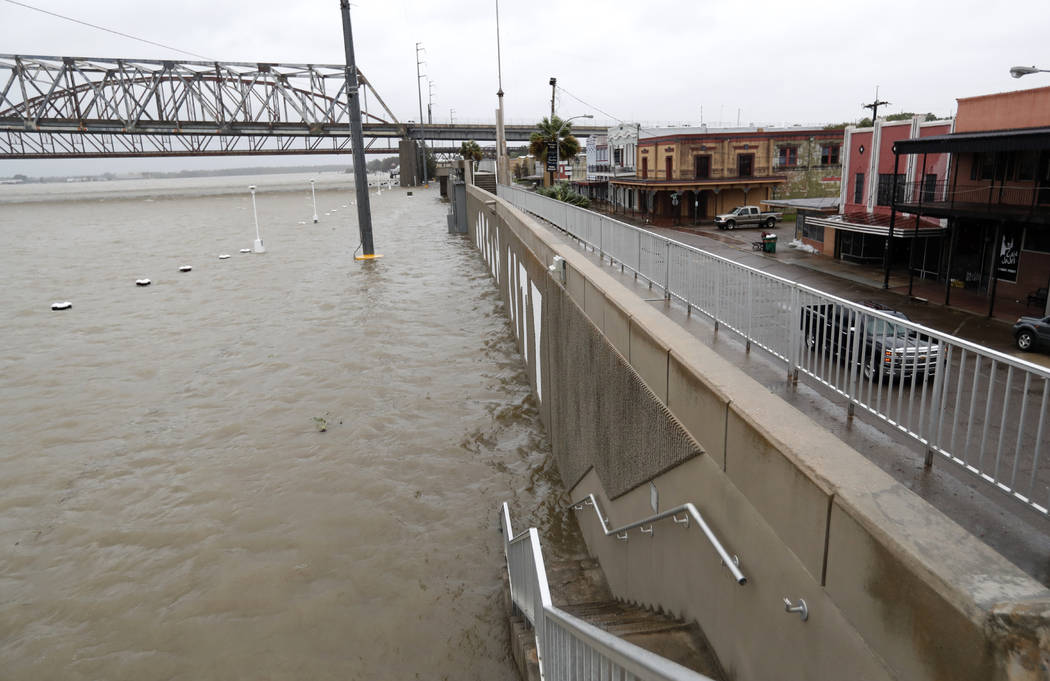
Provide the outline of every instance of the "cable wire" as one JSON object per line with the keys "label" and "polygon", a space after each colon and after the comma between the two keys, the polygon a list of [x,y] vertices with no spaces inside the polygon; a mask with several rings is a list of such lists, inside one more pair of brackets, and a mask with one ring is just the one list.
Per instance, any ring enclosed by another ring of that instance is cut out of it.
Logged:
{"label": "cable wire", "polygon": [[79,24],[127,38],[195,57],[208,61],[217,61],[212,58],[163,44],[97,25],[37,7],[15,0],[6,0],[6,2]]}
{"label": "cable wire", "polygon": [[[556,86],[557,90],[563,92],[582,104],[622,124],[626,124],[625,120],[611,114],[583,100],[560,86]],[[657,131],[639,126],[638,129],[654,135],[658,135]]]}

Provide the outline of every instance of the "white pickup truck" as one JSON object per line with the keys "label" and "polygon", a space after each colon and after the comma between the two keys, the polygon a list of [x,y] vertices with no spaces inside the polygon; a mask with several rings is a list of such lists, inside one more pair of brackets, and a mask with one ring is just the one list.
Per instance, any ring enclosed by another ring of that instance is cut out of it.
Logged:
{"label": "white pickup truck", "polygon": [[776,228],[776,222],[782,219],[782,213],[776,212],[761,212],[757,206],[740,206],[735,208],[729,213],[717,215],[714,219],[715,226],[723,230],[732,230],[738,227],[747,227],[762,226],[768,229]]}

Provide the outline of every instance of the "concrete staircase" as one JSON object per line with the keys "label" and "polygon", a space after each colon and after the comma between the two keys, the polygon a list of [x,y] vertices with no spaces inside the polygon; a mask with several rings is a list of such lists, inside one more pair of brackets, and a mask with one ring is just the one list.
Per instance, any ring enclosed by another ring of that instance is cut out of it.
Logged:
{"label": "concrete staircase", "polygon": [[[587,622],[623,639],[718,681],[724,681],[726,677],[714,653],[698,625],[617,600],[613,598],[597,560],[585,557],[551,563],[546,567],[553,605]],[[510,616],[512,652],[523,681],[539,681],[534,633],[522,616]]]}

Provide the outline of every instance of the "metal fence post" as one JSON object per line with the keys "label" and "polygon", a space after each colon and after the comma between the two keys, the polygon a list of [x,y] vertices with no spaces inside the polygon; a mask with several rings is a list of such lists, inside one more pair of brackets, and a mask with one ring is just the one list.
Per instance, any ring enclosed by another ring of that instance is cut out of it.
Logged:
{"label": "metal fence post", "polygon": [[747,330],[745,348],[745,352],[749,353],[751,348],[752,338],[752,319],[753,309],[752,305],[753,295],[752,289],[753,275],[752,271],[746,269],[747,279],[747,303],[746,307],[747,321]]}
{"label": "metal fence post", "polygon": [[[929,414],[929,428],[924,459],[924,468],[928,469],[932,468],[934,447],[936,446],[936,437],[940,433],[934,432],[940,428],[940,423],[937,419],[939,415],[941,402],[941,392],[945,375],[948,370],[948,353],[949,347],[942,341],[939,345],[939,350],[937,360],[937,368],[934,380],[931,408]],[[933,343],[932,336],[927,343]],[[942,368],[942,359],[945,360]],[[938,426],[933,426],[936,421]],[[913,371],[917,372],[917,366]],[[914,374],[912,380],[915,380]]]}
{"label": "metal fence post", "polygon": [[664,289],[664,296],[665,300],[670,300],[671,296],[669,285],[670,257],[670,251],[671,243],[668,238],[665,242],[665,266]]}
{"label": "metal fence post", "polygon": [[801,329],[801,317],[799,299],[799,291],[797,286],[791,286],[791,296],[788,314],[789,320],[788,374],[788,381],[793,386],[797,385],[800,354],[800,345],[799,341]]}

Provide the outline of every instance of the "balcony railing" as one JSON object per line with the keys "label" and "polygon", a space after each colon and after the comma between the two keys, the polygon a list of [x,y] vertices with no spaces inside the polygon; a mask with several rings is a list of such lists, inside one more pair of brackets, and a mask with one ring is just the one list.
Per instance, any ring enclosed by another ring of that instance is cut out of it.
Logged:
{"label": "balcony railing", "polygon": [[723,181],[774,180],[782,180],[787,178],[773,173],[774,168],[767,166],[755,166],[753,173],[746,175],[737,174],[736,169],[728,170],[712,169],[708,176],[698,178],[692,169],[684,170],[674,170],[668,175],[666,169],[649,169],[645,175],[641,169],[637,169],[637,176],[639,180],[654,181],[671,181],[694,182]]}
{"label": "balcony railing", "polygon": [[[947,180],[933,183],[926,182],[898,183],[896,202],[899,206],[918,207],[927,206],[933,209],[957,208],[969,210],[980,209],[1000,209],[1007,208],[1019,210],[1024,209],[1050,211],[1050,187],[1038,187],[1033,184],[976,185],[968,184],[952,186],[952,182]],[[880,203],[887,204],[890,192],[888,189]]]}

